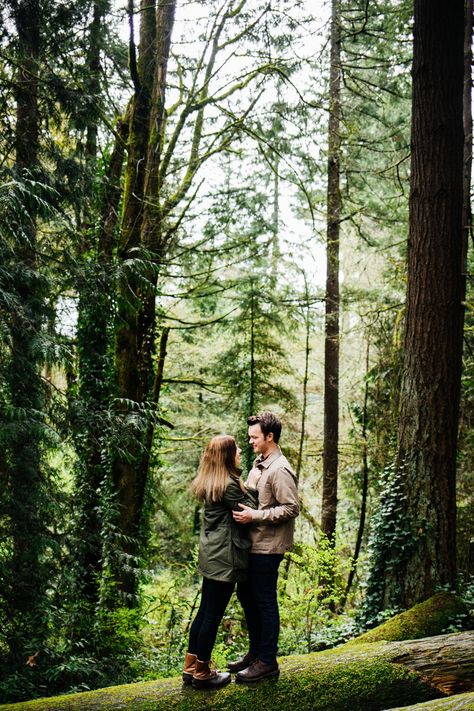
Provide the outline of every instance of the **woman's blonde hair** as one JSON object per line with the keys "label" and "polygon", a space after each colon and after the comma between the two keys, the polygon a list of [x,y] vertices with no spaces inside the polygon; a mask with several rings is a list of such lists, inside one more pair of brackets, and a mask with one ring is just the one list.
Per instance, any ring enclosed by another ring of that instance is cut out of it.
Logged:
{"label": "woman's blonde hair", "polygon": [[236,463],[237,445],[234,437],[227,435],[219,435],[211,439],[203,453],[197,475],[191,485],[192,490],[198,499],[213,503],[221,500],[229,483],[229,476],[238,479],[242,490],[246,490],[243,482],[240,477],[240,471]]}

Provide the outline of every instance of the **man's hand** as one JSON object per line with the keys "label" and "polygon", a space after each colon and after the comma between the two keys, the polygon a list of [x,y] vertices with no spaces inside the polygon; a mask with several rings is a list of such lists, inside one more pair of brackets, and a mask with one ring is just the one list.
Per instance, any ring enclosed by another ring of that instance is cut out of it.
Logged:
{"label": "man's hand", "polygon": [[253,518],[253,509],[241,503],[238,504],[242,511],[232,511],[232,514],[235,521],[240,524],[247,524],[252,522]]}

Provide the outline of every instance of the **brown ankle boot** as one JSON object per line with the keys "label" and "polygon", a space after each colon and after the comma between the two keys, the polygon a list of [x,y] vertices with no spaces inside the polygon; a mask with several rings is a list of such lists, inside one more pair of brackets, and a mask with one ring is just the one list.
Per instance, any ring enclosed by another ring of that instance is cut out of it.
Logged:
{"label": "brown ankle boot", "polygon": [[195,671],[192,680],[192,687],[199,689],[214,689],[219,688],[231,682],[231,675],[226,672],[222,673],[210,668],[210,661],[201,661],[196,659]]}
{"label": "brown ankle boot", "polygon": [[228,662],[228,668],[231,673],[236,673],[247,668],[257,659],[257,655],[249,651],[241,658],[233,662]]}
{"label": "brown ankle boot", "polygon": [[182,677],[184,684],[189,685],[192,683],[193,676],[195,669],[197,655],[187,652],[186,654],[183,671],[182,673]]}

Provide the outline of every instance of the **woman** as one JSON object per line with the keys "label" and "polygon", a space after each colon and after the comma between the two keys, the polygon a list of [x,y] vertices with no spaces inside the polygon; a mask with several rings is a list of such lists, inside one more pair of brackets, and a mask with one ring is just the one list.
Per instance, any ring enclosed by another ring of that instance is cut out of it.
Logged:
{"label": "woman", "polygon": [[232,436],[223,435],[212,438],[203,455],[197,475],[192,484],[192,489],[197,498],[205,503],[199,548],[198,567],[203,577],[201,603],[190,629],[189,643],[183,673],[184,684],[191,684],[196,688],[217,688],[230,682],[230,674],[210,669],[210,658],[220,624],[236,583],[246,579],[250,543],[246,536],[245,527],[234,522],[231,511],[239,509],[238,504],[243,503],[253,508],[257,507],[256,491],[247,490],[240,476],[241,451]]}

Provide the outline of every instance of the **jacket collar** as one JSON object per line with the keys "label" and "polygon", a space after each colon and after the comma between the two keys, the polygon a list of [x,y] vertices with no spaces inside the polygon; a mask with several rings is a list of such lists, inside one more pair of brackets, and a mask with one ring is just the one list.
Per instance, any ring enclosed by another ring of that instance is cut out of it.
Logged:
{"label": "jacket collar", "polygon": [[278,445],[277,449],[265,458],[261,454],[255,461],[255,466],[260,467],[267,469],[275,460],[279,458],[282,454],[280,447]]}

